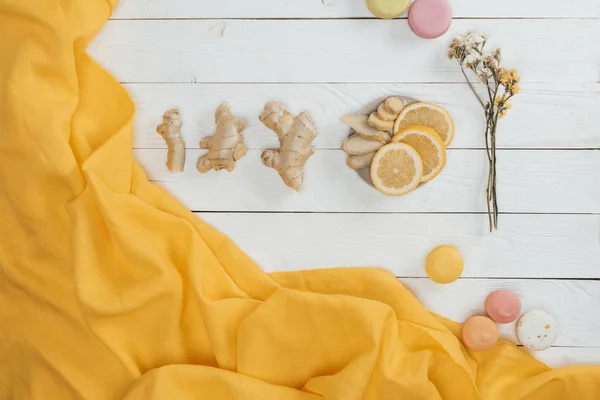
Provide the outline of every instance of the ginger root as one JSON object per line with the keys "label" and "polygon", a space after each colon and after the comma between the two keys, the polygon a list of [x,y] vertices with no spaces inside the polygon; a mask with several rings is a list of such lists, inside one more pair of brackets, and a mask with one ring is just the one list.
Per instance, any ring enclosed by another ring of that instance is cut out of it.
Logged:
{"label": "ginger root", "polygon": [[309,157],[314,154],[314,149],[311,144],[317,135],[317,130],[309,114],[303,112],[295,117],[285,109],[283,104],[276,102],[270,102],[265,105],[264,110],[259,118],[262,123],[278,135],[280,143],[280,150],[267,150],[262,153],[262,161],[265,166],[275,169],[283,180],[285,184],[295,190],[300,191],[304,176],[304,166]]}
{"label": "ginger root", "polygon": [[373,140],[381,142],[386,144],[391,142],[391,135],[387,132],[379,130],[371,126],[367,122],[369,117],[367,115],[357,114],[352,114],[341,117],[340,120],[348,125],[357,133],[362,137],[369,140]]}
{"label": "ginger root", "polygon": [[216,131],[213,136],[202,139],[200,143],[200,148],[210,150],[206,154],[200,157],[197,162],[197,168],[200,173],[206,173],[212,169],[219,171],[224,169],[229,172],[233,171],[236,161],[242,158],[246,153],[247,149],[244,143],[241,133],[246,127],[246,123],[234,117],[227,105],[221,104],[217,109],[215,113]]}
{"label": "ginger root", "polygon": [[346,160],[347,164],[351,169],[358,170],[370,167],[371,164],[376,152],[360,155],[348,155]]}
{"label": "ginger root", "polygon": [[392,137],[388,131],[392,131],[396,120],[404,108],[404,104],[401,98],[397,97],[389,97],[382,102],[378,107],[376,111],[369,116],[358,114],[347,115],[340,118],[341,121],[349,125],[356,133],[345,139],[342,144],[342,150],[348,154],[346,162],[351,169],[358,170],[370,167],[373,159],[377,151],[383,146],[391,142]]}
{"label": "ginger root", "polygon": [[171,173],[176,173],[183,172],[185,164],[186,152],[185,143],[181,135],[181,129],[182,123],[178,109],[172,109],[164,113],[162,123],[157,128],[157,132],[162,136],[166,143],[168,148],[168,152],[166,165]]}
{"label": "ginger root", "polygon": [[342,142],[342,150],[346,153],[351,156],[363,155],[375,152],[384,145],[384,143],[377,141],[366,139],[356,133],[350,136]]}
{"label": "ginger root", "polygon": [[390,131],[394,129],[394,124],[399,115],[404,108],[404,104],[401,98],[397,97],[389,97],[379,105],[378,109],[369,116],[368,123],[373,128],[383,131]]}
{"label": "ginger root", "polygon": [[347,138],[342,144],[342,150],[348,154],[346,162],[351,169],[358,170],[369,167],[378,149],[384,145],[391,142],[391,136],[389,132],[383,131],[373,127],[368,124],[368,116],[360,114],[354,114],[341,117],[340,120],[350,126],[356,133]]}

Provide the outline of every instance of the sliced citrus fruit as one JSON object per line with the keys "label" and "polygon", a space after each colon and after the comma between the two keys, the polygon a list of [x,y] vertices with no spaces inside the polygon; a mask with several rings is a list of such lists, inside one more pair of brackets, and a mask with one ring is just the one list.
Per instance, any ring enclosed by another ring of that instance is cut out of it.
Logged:
{"label": "sliced citrus fruit", "polygon": [[376,154],[372,162],[370,172],[371,179],[375,187],[384,194],[391,196],[401,196],[415,189],[420,183],[423,173],[423,163],[417,151],[409,145],[404,143],[391,143],[382,147]]}
{"label": "sliced citrus fruit", "polygon": [[410,126],[403,129],[394,136],[392,141],[406,143],[415,149],[421,157],[423,164],[423,175],[420,182],[428,182],[440,174],[446,164],[446,149],[444,143],[438,134],[431,128],[423,126]]}
{"label": "sliced citrus fruit", "polygon": [[434,129],[442,139],[446,147],[451,143],[454,137],[454,124],[449,114],[443,107],[428,103],[418,102],[407,105],[396,120],[393,133],[397,133],[406,127],[415,125],[424,126]]}

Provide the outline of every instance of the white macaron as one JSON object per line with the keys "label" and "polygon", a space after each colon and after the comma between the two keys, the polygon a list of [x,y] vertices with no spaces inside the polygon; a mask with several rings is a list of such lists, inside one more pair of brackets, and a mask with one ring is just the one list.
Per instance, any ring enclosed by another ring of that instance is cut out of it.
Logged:
{"label": "white macaron", "polygon": [[531,310],[523,315],[518,321],[516,329],[517,336],[519,340],[525,348],[535,351],[541,351],[550,348],[555,342],[559,333],[557,320],[549,313],[541,310]]}

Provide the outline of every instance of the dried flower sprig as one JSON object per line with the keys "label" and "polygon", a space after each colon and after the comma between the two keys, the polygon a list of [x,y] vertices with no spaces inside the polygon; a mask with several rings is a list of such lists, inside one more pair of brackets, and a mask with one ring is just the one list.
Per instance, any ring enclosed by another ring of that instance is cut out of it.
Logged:
{"label": "dried flower sprig", "polygon": [[[498,228],[498,210],[496,176],[496,136],[498,120],[506,116],[512,106],[509,101],[512,97],[520,92],[520,76],[516,69],[506,69],[501,66],[501,50],[498,48],[486,53],[484,49],[488,38],[484,33],[470,32],[463,36],[456,36],[450,44],[448,51],[448,57],[458,61],[462,72],[465,79],[484,111],[486,122],[485,140],[489,166],[489,174],[487,192],[487,203],[490,231]],[[484,85],[487,93],[481,97],[467,74],[468,70],[472,72],[480,83]]]}

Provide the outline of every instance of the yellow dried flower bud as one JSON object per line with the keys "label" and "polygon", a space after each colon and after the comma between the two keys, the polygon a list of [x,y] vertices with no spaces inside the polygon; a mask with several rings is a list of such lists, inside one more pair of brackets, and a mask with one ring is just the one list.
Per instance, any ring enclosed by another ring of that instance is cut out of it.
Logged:
{"label": "yellow dried flower bud", "polygon": [[506,115],[507,114],[506,111],[502,111],[499,115],[499,118],[504,118]]}
{"label": "yellow dried flower bud", "polygon": [[507,102],[504,107],[505,107],[505,110],[510,110],[512,108],[512,104]]}
{"label": "yellow dried flower bud", "polygon": [[520,88],[519,84],[515,83],[511,88],[511,92],[514,94],[518,94],[520,92]]}
{"label": "yellow dried flower bud", "polygon": [[499,78],[500,83],[505,86],[509,86],[511,83],[512,79],[512,75],[511,71],[504,69],[502,69],[501,74]]}
{"label": "yellow dried flower bud", "polygon": [[517,69],[516,68],[512,68],[510,71],[511,75],[511,79],[515,82],[519,82],[520,80],[520,76]]}
{"label": "yellow dried flower bud", "polygon": [[499,96],[498,98],[497,96],[494,102],[494,103],[497,108],[501,108],[505,104],[506,100],[503,96]]}

